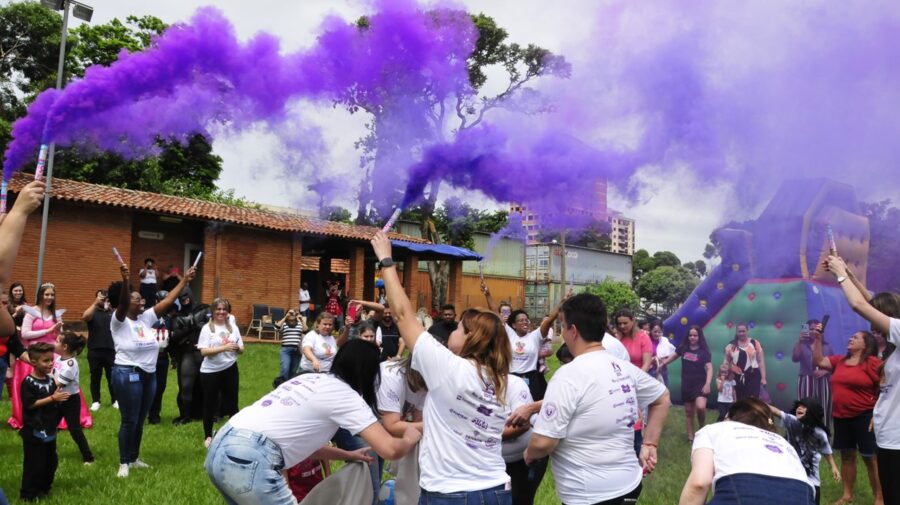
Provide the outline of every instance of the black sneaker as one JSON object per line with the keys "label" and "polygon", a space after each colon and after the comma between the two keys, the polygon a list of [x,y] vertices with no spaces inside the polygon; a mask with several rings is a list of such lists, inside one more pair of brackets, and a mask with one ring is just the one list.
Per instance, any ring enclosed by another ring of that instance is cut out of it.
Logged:
{"label": "black sneaker", "polygon": [[187,424],[191,422],[191,419],[187,417],[178,417],[174,419],[173,420],[173,425],[178,426]]}

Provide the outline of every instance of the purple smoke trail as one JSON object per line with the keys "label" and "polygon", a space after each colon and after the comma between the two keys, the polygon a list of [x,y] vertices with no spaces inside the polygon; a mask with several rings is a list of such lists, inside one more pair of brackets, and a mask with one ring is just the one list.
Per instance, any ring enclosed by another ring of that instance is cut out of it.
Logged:
{"label": "purple smoke trail", "polygon": [[28,109],[28,115],[13,124],[12,140],[5,154],[4,171],[6,178],[22,166],[33,154],[42,139],[63,146],[77,143],[134,158],[153,153],[157,136],[182,139],[199,132],[209,135],[208,126],[220,122],[237,131],[256,121],[278,122],[285,117],[287,103],[295,99],[336,100],[349,96],[362,97],[373,106],[421,93],[427,84],[434,96],[443,97],[466,80],[466,57],[472,51],[476,33],[467,14],[445,9],[424,13],[405,0],[385,0],[378,3],[379,12],[370,17],[370,27],[363,29],[338,18],[326,19],[316,46],[282,57],[277,38],[262,33],[245,43],[238,42],[231,24],[215,8],[200,9],[188,24],[171,26],[147,51],[123,55],[111,67],[90,67],[82,80],[70,83],[63,91],[49,90],[41,94]]}

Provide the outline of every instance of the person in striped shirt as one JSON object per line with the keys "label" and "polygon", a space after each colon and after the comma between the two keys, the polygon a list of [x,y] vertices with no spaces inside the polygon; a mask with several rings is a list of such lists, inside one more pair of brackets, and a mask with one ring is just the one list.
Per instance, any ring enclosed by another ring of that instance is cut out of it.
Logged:
{"label": "person in striped shirt", "polygon": [[285,381],[295,376],[300,363],[301,355],[300,345],[303,337],[304,331],[302,323],[296,310],[290,309],[281,320],[275,323],[275,325],[279,332],[282,344],[280,356],[280,373],[279,378]]}

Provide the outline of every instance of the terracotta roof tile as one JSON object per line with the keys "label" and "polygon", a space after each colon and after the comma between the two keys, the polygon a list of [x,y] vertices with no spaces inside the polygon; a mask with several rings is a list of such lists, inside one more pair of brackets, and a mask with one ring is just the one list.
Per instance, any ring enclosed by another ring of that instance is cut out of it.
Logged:
{"label": "terracotta roof tile", "polygon": [[[376,231],[374,227],[344,224],[288,213],[248,208],[187,198],[54,178],[52,184],[52,198],[60,200],[117,207],[183,217],[235,224],[278,231],[335,237],[358,240],[369,240]],[[9,183],[9,191],[16,193],[33,178],[28,174],[20,173],[13,176]],[[420,243],[428,243],[423,239],[392,232],[389,238]]]}

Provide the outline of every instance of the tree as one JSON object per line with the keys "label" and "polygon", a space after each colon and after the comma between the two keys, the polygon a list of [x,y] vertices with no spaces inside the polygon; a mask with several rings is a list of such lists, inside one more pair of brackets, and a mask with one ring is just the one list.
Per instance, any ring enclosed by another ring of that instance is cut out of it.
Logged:
{"label": "tree", "polygon": [[637,294],[650,305],[659,304],[665,309],[669,310],[683,303],[691,293],[698,283],[697,278],[688,270],[681,266],[665,266],[658,267],[643,275],[637,285]]}
{"label": "tree", "polygon": [[618,281],[608,277],[601,283],[589,285],[585,288],[585,292],[599,296],[603,301],[606,306],[608,315],[621,308],[627,308],[633,311],[637,311],[640,307],[640,302],[638,297],[628,283],[623,281]]}
{"label": "tree", "polygon": [[869,218],[870,234],[869,252],[867,264],[867,288],[876,292],[888,291],[895,292],[900,292],[900,271],[897,267],[896,255],[900,248],[900,209],[891,206],[891,199],[882,201],[862,204],[862,213]]}
{"label": "tree", "polygon": [[353,222],[353,218],[351,212],[343,207],[335,206],[327,206],[320,209],[319,216],[323,219],[334,222],[348,223],[349,224]]}
{"label": "tree", "polygon": [[681,266],[681,262],[679,258],[674,253],[667,251],[658,251],[653,255],[654,269],[663,266],[670,266],[674,267]]}
{"label": "tree", "polygon": [[[507,42],[508,34],[490,17],[483,14],[473,15],[443,11],[431,11],[430,16],[435,23],[460,21],[459,15],[468,16],[478,33],[474,51],[467,57],[468,79],[457,86],[450,97],[438,93],[435,89],[443,87],[427,85],[414,97],[395,104],[378,99],[384,95],[353,90],[338,101],[352,113],[363,111],[372,117],[367,124],[368,134],[355,144],[362,151],[361,164],[366,174],[360,181],[357,222],[371,224],[373,213],[379,212],[375,201],[384,202],[386,195],[378,193],[373,186],[381,178],[370,175],[379,173],[379,167],[414,159],[413,153],[427,143],[448,141],[448,137],[480,125],[489,112],[500,107],[526,114],[540,114],[550,107],[540,99],[533,99],[538,94],[527,86],[540,77],[552,75],[565,78],[571,74],[571,67],[565,59],[533,44],[525,46]],[[423,237],[437,244],[444,241],[434,221],[441,181],[434,181],[426,188],[425,197],[417,212]],[[449,262],[433,261],[428,263],[433,308],[439,308],[446,299],[449,276]],[[497,69],[504,73],[507,80],[505,88],[495,95],[482,92],[488,77],[488,68]],[[370,29],[377,18],[360,18],[356,25],[361,30]],[[420,107],[418,117],[410,112],[410,103]],[[397,130],[405,132],[401,139],[396,136]],[[399,122],[405,123],[407,128],[396,128]],[[408,128],[410,122],[414,122],[418,128]],[[403,76],[395,76],[399,83]]]}
{"label": "tree", "polygon": [[[199,133],[185,139],[157,139],[160,155],[138,160],[130,160],[114,154],[89,152],[77,147],[59,148],[55,158],[54,173],[57,177],[127,188],[243,205],[248,204],[231,193],[219,191],[215,184],[221,172],[222,159],[213,153],[209,140]],[[41,91],[55,84],[62,19],[60,14],[33,2],[17,2],[0,8],[0,131],[0,148],[5,150],[12,122],[25,114],[27,104]],[[153,37],[162,33],[168,26],[159,19],[151,16],[139,17],[129,16],[124,23],[116,19],[101,25],[83,24],[69,31],[65,68],[67,81],[73,77],[83,77],[86,68],[92,65],[111,65],[122,51],[135,52],[150,47]]]}

